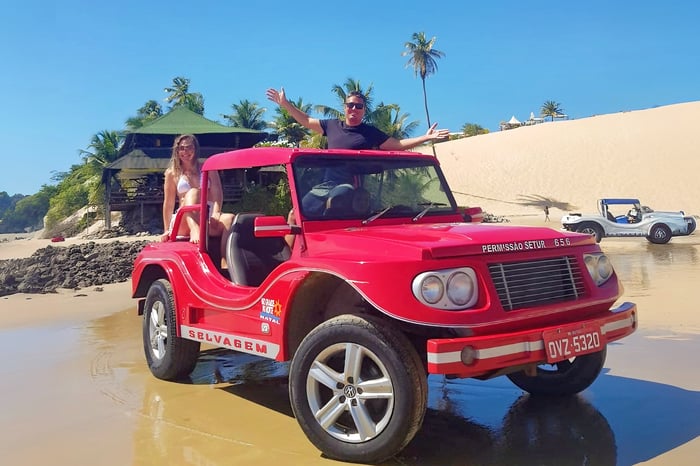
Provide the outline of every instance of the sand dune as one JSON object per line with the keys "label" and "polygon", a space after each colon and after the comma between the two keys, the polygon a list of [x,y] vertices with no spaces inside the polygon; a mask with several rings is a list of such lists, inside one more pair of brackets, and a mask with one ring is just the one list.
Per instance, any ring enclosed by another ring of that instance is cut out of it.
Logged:
{"label": "sand dune", "polygon": [[683,210],[688,214],[700,215],[700,129],[696,126],[700,118],[700,102],[691,102],[643,110],[603,115],[575,120],[551,122],[442,143],[436,146],[438,156],[450,184],[461,204],[481,207],[492,214],[520,216],[542,215],[542,205],[552,205],[550,217],[555,221],[568,211],[595,212],[597,199],[603,197],[635,197],[656,210]]}

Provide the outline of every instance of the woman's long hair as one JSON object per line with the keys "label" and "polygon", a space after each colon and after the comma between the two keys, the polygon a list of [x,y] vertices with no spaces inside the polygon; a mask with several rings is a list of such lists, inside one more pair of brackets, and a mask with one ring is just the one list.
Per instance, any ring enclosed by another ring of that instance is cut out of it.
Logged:
{"label": "woman's long hair", "polygon": [[176,176],[179,177],[183,173],[178,154],[178,147],[181,141],[189,139],[194,146],[195,150],[195,162],[198,173],[200,170],[199,163],[200,151],[200,147],[197,139],[194,135],[190,134],[185,134],[179,136],[175,138],[172,148],[170,164]]}

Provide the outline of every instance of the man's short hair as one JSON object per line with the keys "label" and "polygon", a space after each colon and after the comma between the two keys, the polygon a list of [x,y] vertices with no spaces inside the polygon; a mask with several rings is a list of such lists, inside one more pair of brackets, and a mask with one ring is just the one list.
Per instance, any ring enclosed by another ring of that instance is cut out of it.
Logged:
{"label": "man's short hair", "polygon": [[361,99],[364,104],[366,104],[366,98],[364,94],[362,92],[358,91],[351,91],[351,92],[347,94],[346,100],[351,97],[357,97]]}

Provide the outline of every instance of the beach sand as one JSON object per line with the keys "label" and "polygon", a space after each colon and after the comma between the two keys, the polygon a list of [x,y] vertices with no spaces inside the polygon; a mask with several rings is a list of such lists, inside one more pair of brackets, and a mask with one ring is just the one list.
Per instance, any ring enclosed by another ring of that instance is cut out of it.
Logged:
{"label": "beach sand", "polygon": [[[0,450],[7,464],[144,464],[341,464],[320,458],[291,417],[284,386],[259,385],[257,394],[213,381],[194,385],[161,382],[150,376],[142,355],[140,325],[128,282],[81,290],[60,290],[56,294],[36,295],[17,294],[0,298],[0,348],[7,356],[0,379],[0,395],[5,413],[0,421]],[[700,215],[699,158],[700,137],[693,124],[700,116],[700,102],[538,125],[438,145],[438,157],[460,202],[509,218],[511,224],[544,225],[559,229],[559,215],[571,210],[594,212],[597,197],[634,196],[657,210],[681,210]],[[696,360],[700,327],[700,310],[694,289],[700,281],[700,237],[675,238],[667,245],[648,245],[645,239],[605,239],[600,245],[610,252],[626,290],[624,299],[638,303],[641,329],[632,338],[608,351],[607,374],[591,389],[590,401],[606,417],[616,441],[618,464],[694,465],[700,455],[700,423],[695,419],[700,402],[700,374]],[[439,422],[428,425],[397,464],[433,464],[434,442],[456,435]],[[61,243],[29,238],[0,242],[0,259],[27,257],[43,246],[66,246],[87,240],[72,237]],[[504,417],[497,405],[503,393],[516,398],[511,386],[483,391],[484,405],[494,396],[495,417]],[[640,387],[654,390],[658,399],[635,400]],[[656,417],[639,421],[633,414],[650,408]],[[544,222],[543,201],[550,205],[551,222]],[[613,392],[620,381],[628,381],[623,394]],[[457,446],[452,455],[454,465],[460,456]],[[441,434],[432,442],[431,431]]]}
{"label": "beach sand", "polygon": [[[545,204],[550,205],[550,218],[556,222],[569,211],[596,212],[596,199],[608,197],[633,197],[656,210],[684,211],[688,214],[700,215],[700,157],[697,152],[700,142],[700,134],[695,125],[700,118],[700,102],[691,102],[650,109],[602,115],[576,120],[551,122],[447,142],[436,145],[437,154],[452,190],[457,193],[456,198],[463,205],[480,206],[487,212],[498,215],[537,216],[544,218],[543,209]],[[423,153],[431,153],[428,147]]]}

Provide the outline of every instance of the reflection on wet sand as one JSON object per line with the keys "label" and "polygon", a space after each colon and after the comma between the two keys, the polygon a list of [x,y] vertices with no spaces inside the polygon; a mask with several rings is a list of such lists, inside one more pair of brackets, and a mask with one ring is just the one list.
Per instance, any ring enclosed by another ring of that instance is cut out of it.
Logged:
{"label": "reflection on wet sand", "polygon": [[[658,383],[604,374],[593,387],[577,397],[564,398],[530,397],[502,379],[486,382],[466,380],[450,381],[434,376],[429,379],[431,398],[422,429],[404,451],[385,465],[557,465],[570,464],[625,465],[647,460],[695,438],[700,432],[700,424],[695,415],[700,407],[700,393]],[[216,360],[227,367],[240,358],[251,380],[245,380],[238,371],[232,371],[233,383],[225,381],[215,386],[200,382],[213,376],[216,369],[209,359],[209,370],[199,370],[198,381],[175,384],[145,378],[144,412],[135,435],[136,458],[144,459],[139,464],[163,464],[172,459],[187,464],[221,464],[222,458],[237,458],[236,464],[272,464],[282,459],[289,464],[327,464],[318,452],[309,445],[293,419],[287,395],[285,367],[274,368],[275,375],[269,378],[259,376],[271,372],[270,362],[238,354],[217,351]],[[619,438],[625,442],[618,448]]]}
{"label": "reflection on wet sand", "polygon": [[[141,323],[133,308],[95,320],[28,329],[0,330],[0,352],[13,355],[4,363],[0,387],[4,415],[0,419],[0,446],[4,464],[93,464],[98,457],[103,465],[227,465],[293,465],[344,464],[323,458],[306,438],[293,417],[287,393],[287,365],[221,349],[203,350],[191,379],[177,383],[160,381],[151,375],[143,358]],[[484,382],[429,377],[429,407],[421,430],[407,448],[386,465],[561,465],[565,464],[630,465],[653,459],[696,439],[700,433],[700,384],[694,359],[700,352],[700,336],[663,329],[664,313],[699,306],[683,292],[697,286],[700,269],[698,240],[679,241],[675,238],[668,246],[605,240],[603,244],[626,287],[625,298],[639,303],[641,331],[609,349],[605,371],[590,388],[575,398],[531,398],[504,378]],[[687,323],[690,330],[700,329],[699,320]],[[672,464],[696,464],[683,457]],[[38,434],[42,439],[42,449],[34,448]],[[38,373],[45,384],[35,384]]]}
{"label": "reflection on wet sand", "polygon": [[648,295],[654,281],[659,275],[667,272],[678,276],[698,274],[700,269],[700,241],[695,241],[695,237],[689,238],[677,238],[665,245],[652,244],[645,241],[641,242],[629,243],[629,239],[604,240],[601,246],[606,253],[610,255],[616,271],[620,277],[628,292],[632,289],[639,292],[643,295]]}
{"label": "reflection on wet sand", "polygon": [[[510,392],[508,398],[513,400],[500,421],[494,425],[486,425],[471,417],[468,404],[461,409],[463,415],[437,409],[428,409],[422,429],[412,443],[397,458],[399,464],[422,465],[426,464],[445,465],[552,465],[577,464],[616,465],[616,447],[614,435],[605,417],[581,396],[560,398],[533,397],[528,395],[513,396]],[[488,403],[491,396],[484,393],[483,389],[475,389],[485,395],[478,403]]]}
{"label": "reflection on wet sand", "polygon": [[624,299],[635,302],[638,306],[640,327],[656,327],[665,328],[672,326],[679,331],[700,334],[700,306],[694,297],[700,278],[700,235],[675,238],[669,243],[664,245],[655,245],[642,240],[636,241],[630,238],[606,239],[600,245],[609,256],[624,287]]}
{"label": "reflection on wet sand", "polygon": [[[221,458],[238,458],[237,465],[255,451],[256,464],[272,464],[275,458],[286,457],[287,464],[326,463],[312,447],[290,451],[289,436],[304,445],[308,444],[293,420],[287,394],[286,366],[246,355],[215,349],[205,354],[190,383],[175,384],[146,379],[143,416],[134,438],[152,440],[136,444],[136,458],[180,461],[184,464],[220,464]],[[514,388],[500,389],[487,384],[459,383],[430,376],[430,389],[440,395],[427,411],[423,427],[411,444],[387,465],[442,465],[583,464],[616,465],[616,448],[614,435],[603,415],[582,397],[552,399],[531,397]],[[472,418],[479,410],[471,410],[471,402],[490,405],[502,417],[494,426],[486,419]],[[211,380],[224,376],[214,392],[208,388]],[[290,430],[272,432],[281,423]],[[502,403],[512,403],[505,410],[499,409]]]}

